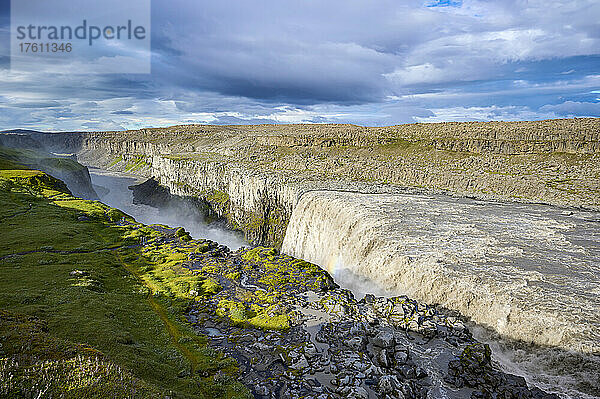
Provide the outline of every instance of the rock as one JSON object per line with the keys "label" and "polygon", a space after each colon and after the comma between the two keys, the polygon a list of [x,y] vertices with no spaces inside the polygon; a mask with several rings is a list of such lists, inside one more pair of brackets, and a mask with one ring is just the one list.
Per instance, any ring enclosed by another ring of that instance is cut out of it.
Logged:
{"label": "rock", "polygon": [[391,375],[385,375],[381,377],[377,386],[377,389],[380,394],[394,394],[400,385],[399,381],[395,376]]}
{"label": "rock", "polygon": [[373,345],[383,348],[393,348],[393,347],[395,343],[395,338],[393,334],[393,333],[385,331],[380,331],[373,339],[372,341]]}
{"label": "rock", "polygon": [[477,367],[482,368],[490,365],[491,361],[491,351],[489,345],[485,344],[476,343],[468,346],[464,349],[460,357],[462,363],[469,367]]}
{"label": "rock", "polygon": [[309,364],[307,359],[304,355],[300,355],[298,359],[290,365],[291,368],[296,370],[300,370],[305,369],[309,367]]}
{"label": "rock", "polygon": [[319,354],[315,345],[311,343],[309,343],[305,346],[304,351],[305,355],[310,358],[314,357],[315,356]]}
{"label": "rock", "polygon": [[358,351],[362,349],[364,346],[365,338],[362,336],[357,336],[352,338],[346,342],[346,345],[351,348]]}
{"label": "rock", "polygon": [[366,389],[362,387],[355,387],[350,390],[350,391],[347,396],[348,399],[368,399],[369,395]]}
{"label": "rock", "polygon": [[377,353],[376,358],[377,361],[380,366],[385,368],[389,368],[391,365],[387,349],[383,349]]}
{"label": "rock", "polygon": [[408,351],[404,349],[396,350],[394,354],[394,361],[396,365],[402,365],[406,364],[409,360],[409,355]]}

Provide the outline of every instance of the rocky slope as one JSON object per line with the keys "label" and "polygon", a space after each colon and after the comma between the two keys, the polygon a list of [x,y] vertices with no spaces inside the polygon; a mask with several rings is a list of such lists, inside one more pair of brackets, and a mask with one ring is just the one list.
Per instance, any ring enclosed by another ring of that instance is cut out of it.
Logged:
{"label": "rocky slope", "polygon": [[[240,365],[241,378],[257,398],[404,398],[489,398],[494,397],[555,398],[535,388],[530,389],[522,378],[499,372],[491,361],[489,347],[478,343],[459,319],[445,311],[417,302],[406,297],[379,298],[369,295],[358,302],[349,291],[336,287],[328,274],[313,265],[279,253],[271,248],[244,249],[231,253],[214,245],[190,255],[182,266],[218,282],[219,292],[193,305],[187,318],[199,331],[209,337],[211,345],[236,359]],[[258,329],[268,327],[267,333]]]}

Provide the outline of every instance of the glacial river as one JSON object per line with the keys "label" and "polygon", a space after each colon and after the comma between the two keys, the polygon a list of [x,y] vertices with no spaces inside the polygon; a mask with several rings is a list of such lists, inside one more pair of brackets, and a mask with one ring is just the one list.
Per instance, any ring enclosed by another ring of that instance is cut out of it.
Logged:
{"label": "glacial river", "polygon": [[204,217],[193,207],[180,204],[176,207],[169,207],[160,209],[140,204],[133,204],[133,193],[128,187],[145,181],[145,179],[126,174],[106,171],[94,168],[89,168],[92,182],[102,202],[110,206],[121,210],[129,215],[134,217],[138,222],[146,224],[162,224],[183,227],[189,232],[194,239],[206,238],[224,245],[233,250],[248,245],[241,234],[231,231],[216,223],[208,224],[204,221]]}

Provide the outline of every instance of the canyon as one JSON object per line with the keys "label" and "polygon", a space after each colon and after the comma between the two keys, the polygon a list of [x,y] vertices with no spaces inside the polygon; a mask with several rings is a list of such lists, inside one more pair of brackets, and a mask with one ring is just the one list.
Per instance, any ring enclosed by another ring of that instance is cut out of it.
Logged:
{"label": "canyon", "polygon": [[[286,254],[318,264],[334,275],[348,271],[373,281],[390,295],[402,295],[457,311],[510,342],[562,351],[560,357],[584,359],[592,365],[591,378],[598,378],[600,284],[598,276],[600,253],[599,218],[600,202],[600,122],[595,118],[528,122],[509,122],[420,124],[373,128],[350,125],[291,125],[223,126],[191,125],[121,132],[86,132],[46,133],[15,131],[3,133],[3,141],[17,144],[34,140],[53,153],[72,154],[84,165],[150,179],[174,197],[193,199],[208,214],[243,234],[250,244],[276,247]],[[590,378],[584,369],[571,370],[581,381]]]}

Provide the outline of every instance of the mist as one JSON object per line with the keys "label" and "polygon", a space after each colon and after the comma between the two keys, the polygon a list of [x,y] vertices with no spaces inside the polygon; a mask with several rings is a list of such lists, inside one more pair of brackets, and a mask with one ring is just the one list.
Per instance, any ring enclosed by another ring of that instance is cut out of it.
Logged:
{"label": "mist", "polygon": [[90,174],[93,185],[102,202],[110,206],[121,210],[134,218],[139,222],[145,224],[162,224],[174,227],[184,227],[194,239],[208,239],[236,250],[243,246],[249,246],[241,234],[228,229],[220,223],[206,223],[204,216],[192,205],[181,201],[171,203],[164,207],[159,208],[133,203],[133,194],[129,186],[142,183],[144,180],[124,174],[105,171],[100,169],[90,168]]}

